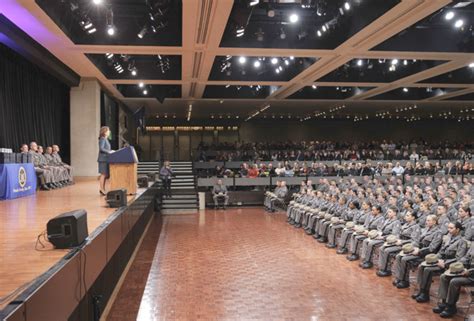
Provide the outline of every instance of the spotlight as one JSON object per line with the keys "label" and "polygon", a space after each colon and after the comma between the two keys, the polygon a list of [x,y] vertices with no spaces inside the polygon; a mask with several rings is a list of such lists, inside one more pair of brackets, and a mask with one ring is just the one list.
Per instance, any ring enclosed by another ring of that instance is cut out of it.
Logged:
{"label": "spotlight", "polygon": [[312,87],[312,89],[316,90],[317,88],[317,86],[313,84]]}
{"label": "spotlight", "polygon": [[399,61],[397,60],[399,59],[393,59],[391,62],[392,65],[397,65]]}
{"label": "spotlight", "polygon": [[272,58],[271,61],[272,64],[274,65],[278,63],[278,59],[276,58]]}
{"label": "spotlight", "polygon": [[405,66],[408,65],[408,61],[405,59],[403,62],[403,63]]}
{"label": "spotlight", "polygon": [[285,65],[289,66],[287,65],[289,65],[289,61],[288,60],[284,60]]}
{"label": "spotlight", "polygon": [[290,60],[294,60],[294,56],[290,56]]}
{"label": "spotlight", "polygon": [[99,5],[102,4],[103,1],[101,0],[92,0],[92,1],[95,5]]}
{"label": "spotlight", "polygon": [[137,74],[137,68],[135,67],[134,66],[131,70],[131,74],[132,76],[136,76]]}
{"label": "spotlight", "polygon": [[255,68],[259,68],[261,65],[260,61],[258,60],[256,60],[253,65],[254,65]]}
{"label": "spotlight", "polygon": [[281,71],[277,68],[276,67],[275,71],[278,75],[280,72]]}
{"label": "spotlight", "polygon": [[137,35],[139,37],[137,38],[143,39],[143,38],[147,32],[148,31],[146,26],[144,26]]}
{"label": "spotlight", "polygon": [[292,14],[289,16],[289,20],[291,23],[295,23],[298,22],[299,18],[300,17],[296,14]]}
{"label": "spotlight", "polygon": [[259,0],[252,0],[251,2],[250,0],[249,6],[254,6],[259,4]]}
{"label": "spotlight", "polygon": [[238,60],[240,64],[245,64],[246,62],[246,57],[242,56],[238,58],[240,59]]}
{"label": "spotlight", "polygon": [[144,83],[142,82],[141,82],[138,84],[139,88],[143,88],[144,87]]}
{"label": "spotlight", "polygon": [[327,29],[325,25],[322,26],[322,31],[325,32],[327,31]]}
{"label": "spotlight", "polygon": [[320,37],[322,36],[322,34],[320,30],[317,31],[317,36]]}
{"label": "spotlight", "polygon": [[473,62],[469,64],[468,67],[474,69],[474,62]]}
{"label": "spotlight", "polygon": [[357,66],[362,66],[363,64],[363,62],[360,58],[357,62]]}
{"label": "spotlight", "polygon": [[403,89],[403,93],[404,91],[405,93],[409,91],[408,88],[404,87]]}
{"label": "spotlight", "polygon": [[145,90],[143,90],[143,94],[146,95],[148,94],[148,92],[145,88]]}
{"label": "spotlight", "polygon": [[280,66],[277,68],[281,71],[283,71],[283,67],[281,66]]}
{"label": "spotlight", "polygon": [[452,11],[450,11],[446,13],[445,18],[445,19],[449,21],[450,20],[455,16],[454,12]]}
{"label": "spotlight", "polygon": [[107,28],[107,31],[108,35],[113,36],[115,33],[115,27],[113,25],[109,25]]}
{"label": "spotlight", "polygon": [[350,10],[351,6],[350,6],[349,2],[345,2],[344,5],[345,10],[348,10],[346,11]]}
{"label": "spotlight", "polygon": [[454,25],[456,28],[460,28],[464,25],[464,21],[461,19],[460,19],[456,21]]}

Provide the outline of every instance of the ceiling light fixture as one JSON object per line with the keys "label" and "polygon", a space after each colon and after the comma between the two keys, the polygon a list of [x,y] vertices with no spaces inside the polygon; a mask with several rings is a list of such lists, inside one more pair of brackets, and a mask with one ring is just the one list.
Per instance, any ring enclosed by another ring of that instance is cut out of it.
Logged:
{"label": "ceiling light fixture", "polygon": [[450,20],[455,16],[455,13],[452,11],[450,11],[446,13],[445,18],[445,19],[449,21]]}
{"label": "ceiling light fixture", "polygon": [[317,86],[313,84],[312,87],[312,89],[315,89],[313,90],[317,89]]}
{"label": "ceiling light fixture", "polygon": [[320,30],[317,31],[317,36],[320,37],[322,36],[322,34]]}
{"label": "ceiling light fixture", "polygon": [[149,92],[145,89],[144,91],[143,89],[143,95],[147,95],[148,93]]}
{"label": "ceiling light fixture", "polygon": [[285,65],[289,66],[287,65],[289,65],[289,61],[288,60],[284,60]]}
{"label": "ceiling light fixture", "polygon": [[289,20],[291,23],[295,23],[298,22],[299,18],[300,17],[296,14],[294,13],[289,16]]}
{"label": "ceiling light fixture", "polygon": [[322,31],[325,32],[327,31],[327,29],[325,25],[322,26]]}
{"label": "ceiling light fixture", "polygon": [[88,33],[91,34],[96,32],[97,31],[96,28],[92,28],[88,30]]}
{"label": "ceiling light fixture", "polygon": [[114,55],[113,53],[107,53],[105,54],[107,59],[112,59]]}
{"label": "ceiling light fixture", "polygon": [[112,9],[108,9],[106,13],[106,17],[107,33],[109,36],[113,36],[115,33],[115,27],[113,21],[113,13]]}
{"label": "ceiling light fixture", "polygon": [[249,6],[254,6],[259,4],[259,0],[252,0],[251,2],[250,0]]}
{"label": "ceiling light fixture", "polygon": [[473,68],[474,70],[474,62],[470,63],[468,66],[469,68]]}
{"label": "ceiling light fixture", "polygon": [[294,56],[290,56],[290,60],[294,60]]}
{"label": "ceiling light fixture", "polygon": [[109,36],[113,36],[115,33],[115,27],[113,25],[109,25],[107,28],[107,32]]}
{"label": "ceiling light fixture", "polygon": [[278,59],[276,58],[272,58],[271,61],[272,64],[274,65],[278,63]]}
{"label": "ceiling light fixture", "polygon": [[243,27],[241,27],[237,29],[236,32],[236,37],[242,37],[245,33],[245,28]]}
{"label": "ceiling light fixture", "polygon": [[253,65],[255,68],[259,68],[261,65],[260,61],[258,60],[256,60]]}
{"label": "ceiling light fixture", "polygon": [[456,28],[460,28],[464,25],[464,21],[462,19],[458,19],[455,23],[454,25]]}
{"label": "ceiling light fixture", "polygon": [[246,57],[242,56],[238,58],[240,59],[238,60],[240,64],[245,64],[247,60]]}
{"label": "ceiling light fixture", "polygon": [[399,61],[397,60],[399,59],[392,59],[391,64],[393,65],[397,65]]}
{"label": "ceiling light fixture", "polygon": [[403,93],[404,91],[405,93],[409,91],[408,88],[404,87],[403,89]]}
{"label": "ceiling light fixture", "polygon": [[349,11],[351,7],[350,3],[349,2],[345,2],[344,5],[345,10]]}
{"label": "ceiling light fixture", "polygon": [[137,76],[137,68],[135,67],[134,66],[131,70],[131,75],[133,76]]}
{"label": "ceiling light fixture", "polygon": [[137,35],[138,38],[143,39],[143,38],[147,32],[148,31],[146,26],[144,26]]}
{"label": "ceiling light fixture", "polygon": [[102,4],[103,1],[101,0],[92,0],[93,4],[98,5]]}
{"label": "ceiling light fixture", "polygon": [[403,63],[405,66],[408,65],[408,61],[405,59],[403,62]]}
{"label": "ceiling light fixture", "polygon": [[275,71],[278,75],[280,72],[281,71],[277,68],[276,67]]}
{"label": "ceiling light fixture", "polygon": [[286,40],[286,34],[283,29],[280,29],[280,39],[284,40],[285,38]]}
{"label": "ceiling light fixture", "polygon": [[363,65],[363,60],[361,59],[360,58],[357,62],[357,66],[359,66],[359,67]]}

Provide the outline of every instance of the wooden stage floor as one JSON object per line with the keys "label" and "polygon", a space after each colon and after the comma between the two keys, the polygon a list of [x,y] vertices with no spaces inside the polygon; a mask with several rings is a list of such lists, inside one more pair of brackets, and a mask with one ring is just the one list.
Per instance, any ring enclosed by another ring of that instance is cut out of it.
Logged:
{"label": "wooden stage floor", "polygon": [[[0,309],[4,307],[9,301],[2,303],[1,299],[13,292],[20,291],[33,280],[47,270],[62,258],[70,250],[61,250],[53,249],[51,244],[47,243],[41,251],[35,250],[37,236],[45,230],[47,221],[61,213],[84,208],[88,214],[88,228],[89,234],[108,218],[116,209],[108,208],[104,197],[99,195],[98,181],[94,178],[77,178],[74,185],[51,191],[38,191],[36,195],[14,200],[0,201]],[[132,201],[135,197],[130,195],[128,202]],[[139,194],[145,191],[140,189]]]}

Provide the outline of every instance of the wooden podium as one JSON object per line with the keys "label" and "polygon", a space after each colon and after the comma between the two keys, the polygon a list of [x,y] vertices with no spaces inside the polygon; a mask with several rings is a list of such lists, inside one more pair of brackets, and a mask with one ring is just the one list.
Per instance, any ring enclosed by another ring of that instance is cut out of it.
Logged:
{"label": "wooden podium", "polygon": [[110,175],[110,190],[122,189],[126,189],[128,194],[136,194],[137,190],[137,166],[138,160],[135,151],[133,147],[125,147],[109,155]]}

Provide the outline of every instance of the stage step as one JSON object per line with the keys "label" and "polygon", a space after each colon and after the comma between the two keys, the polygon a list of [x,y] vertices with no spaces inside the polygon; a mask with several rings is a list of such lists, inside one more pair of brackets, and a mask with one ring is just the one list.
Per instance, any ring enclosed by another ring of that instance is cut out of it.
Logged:
{"label": "stage step", "polygon": [[196,192],[195,181],[193,173],[193,163],[184,161],[180,162],[176,162],[170,162],[170,166],[173,171],[174,176],[171,181],[171,186],[172,194],[171,198],[163,198],[162,203],[162,214],[185,214],[197,213],[198,205],[198,200]]}
{"label": "stage step", "polygon": [[139,162],[137,165],[137,174],[144,175],[159,173],[160,169],[160,163],[158,162]]}
{"label": "stage step", "polygon": [[197,209],[197,204],[162,204],[162,209]]}
{"label": "stage step", "polygon": [[195,199],[163,199],[162,203],[164,204],[162,205],[175,204],[196,204],[197,202],[197,200]]}
{"label": "stage step", "polygon": [[164,215],[183,215],[196,214],[198,213],[198,209],[197,208],[195,209],[162,209],[161,212]]}

